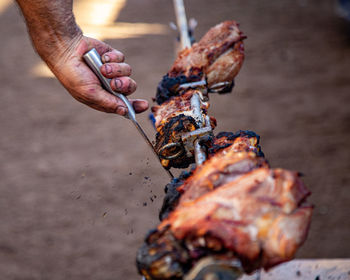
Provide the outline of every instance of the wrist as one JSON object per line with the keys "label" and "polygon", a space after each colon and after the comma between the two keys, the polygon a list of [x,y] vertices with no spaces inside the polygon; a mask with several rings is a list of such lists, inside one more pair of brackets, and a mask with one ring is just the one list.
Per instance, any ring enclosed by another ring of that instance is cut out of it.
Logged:
{"label": "wrist", "polygon": [[68,49],[77,39],[82,37],[82,33],[75,20],[72,10],[72,6],[73,0],[38,0],[34,1],[24,0],[16,0],[26,21],[27,27],[35,49],[45,62],[49,64],[54,61]]}
{"label": "wrist", "polygon": [[57,61],[62,59],[69,51],[71,49],[82,39],[83,35],[82,31],[76,23],[75,23],[74,17],[61,24],[60,27],[56,26],[50,26],[39,32],[30,32],[31,38],[37,52],[44,61],[48,64],[50,68],[57,63]]}

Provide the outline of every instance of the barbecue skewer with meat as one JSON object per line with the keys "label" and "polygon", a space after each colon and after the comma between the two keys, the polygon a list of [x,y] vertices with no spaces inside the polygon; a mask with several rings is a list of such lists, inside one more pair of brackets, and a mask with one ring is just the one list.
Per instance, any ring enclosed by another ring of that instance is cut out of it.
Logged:
{"label": "barbecue skewer with meat", "polygon": [[235,279],[244,272],[250,273],[259,268],[267,268],[292,259],[296,251],[306,239],[313,208],[306,201],[309,192],[300,179],[299,173],[280,169],[271,169],[263,154],[259,145],[259,136],[250,131],[240,131],[236,133],[219,133],[215,138],[212,131],[216,125],[216,120],[208,115],[208,94],[214,88],[221,93],[232,90],[232,82],[241,67],[244,57],[242,40],[245,38],[239,30],[236,21],[226,21],[212,28],[198,43],[180,52],[171,69],[158,86],[156,98],[158,105],[152,108],[157,132],[155,146],[161,158],[164,167],[186,168],[194,161],[194,141],[200,141],[201,146],[205,148],[207,160],[192,171],[186,172],[166,186],[166,195],[160,214],[161,224],[148,234],[137,256],[137,264],[139,271],[147,280],[165,279],[193,279],[197,269],[202,266],[207,267],[214,264],[225,270],[226,279]]}
{"label": "barbecue skewer with meat", "polygon": [[268,269],[275,265],[292,259],[296,251],[302,244],[306,238],[312,212],[312,208],[306,201],[309,192],[300,180],[298,173],[280,169],[271,169],[266,161],[262,156],[256,137],[250,132],[241,132],[230,140],[226,137],[216,138],[217,146],[221,144],[221,149],[216,148],[216,153],[182,182],[176,186],[177,198],[172,205],[163,206],[163,220],[157,228],[148,235],[143,246],[139,251],[137,259],[139,271],[148,279],[182,279],[196,263],[209,256],[228,261],[239,260],[244,271],[249,273],[261,267]]}
{"label": "barbecue skewer with meat", "polygon": [[[216,121],[213,117],[209,117],[207,111],[209,107],[208,98],[208,93],[211,88],[221,86],[221,91],[230,91],[232,88],[233,80],[239,71],[243,62],[244,56],[243,40],[245,37],[238,28],[238,24],[234,21],[226,21],[210,29],[198,43],[194,43],[191,48],[187,48],[180,52],[171,69],[159,84],[157,91],[156,100],[159,105],[152,107],[157,133],[155,146],[161,158],[163,158],[162,163],[164,167],[169,168],[173,167],[180,168],[188,167],[194,160],[193,149],[187,145],[186,141],[181,137],[186,133],[192,132],[202,128],[207,128],[203,132],[207,137],[202,141],[208,141],[211,135],[210,131],[216,126]],[[202,85],[194,87],[183,88],[184,84],[192,83],[202,81]],[[199,99],[199,104],[196,109],[193,99]]]}

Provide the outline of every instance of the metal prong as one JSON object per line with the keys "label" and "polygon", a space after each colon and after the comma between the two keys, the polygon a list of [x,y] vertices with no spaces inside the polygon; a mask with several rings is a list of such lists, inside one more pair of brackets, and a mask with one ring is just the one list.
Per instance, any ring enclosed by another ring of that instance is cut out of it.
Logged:
{"label": "metal prong", "polygon": [[206,85],[206,81],[204,80],[199,81],[193,82],[181,84],[181,85],[178,87],[182,89],[191,88],[195,88],[199,86],[204,86]]}
{"label": "metal prong", "polygon": [[223,82],[217,83],[213,85],[208,89],[210,93],[227,93],[231,91],[234,85],[234,81],[228,82],[227,81]]}
{"label": "metal prong", "polygon": [[196,27],[197,27],[198,23],[196,19],[192,18],[190,18],[189,21],[189,29],[193,32]]}
{"label": "metal prong", "polygon": [[257,275],[256,280],[261,280],[261,269],[258,269],[256,273],[256,277]]}
{"label": "metal prong", "polygon": [[219,90],[230,85],[231,83],[226,81],[225,82],[221,82],[213,85],[210,87],[210,90]]}
{"label": "metal prong", "polygon": [[203,164],[206,159],[206,154],[205,150],[200,143],[200,139],[196,139],[194,143],[194,147],[195,161],[197,166]]}
{"label": "metal prong", "polygon": [[170,22],[169,25],[172,30],[177,31],[177,27],[175,23],[174,22]]}

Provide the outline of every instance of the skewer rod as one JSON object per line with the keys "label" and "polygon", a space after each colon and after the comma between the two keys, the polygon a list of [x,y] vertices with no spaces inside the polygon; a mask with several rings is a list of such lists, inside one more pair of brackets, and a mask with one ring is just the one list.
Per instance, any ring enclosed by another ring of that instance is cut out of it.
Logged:
{"label": "skewer rod", "polygon": [[194,147],[195,161],[197,166],[201,165],[206,159],[206,154],[204,148],[201,146],[199,138],[194,141]]}
{"label": "skewer rod", "polygon": [[[191,47],[191,43],[189,34],[188,29],[186,14],[183,0],[173,0],[175,10],[177,25],[180,34],[181,48],[183,49]],[[201,165],[206,159],[206,154],[204,148],[200,144],[199,138],[194,141],[194,147],[195,161],[197,166]],[[191,106],[195,106],[196,115],[201,116],[201,112],[199,98],[200,97],[196,96],[195,95],[193,101],[191,98]],[[197,97],[198,103],[196,99],[195,99]]]}
{"label": "skewer rod", "polygon": [[[202,127],[205,125],[205,120],[204,122],[201,110],[201,103],[198,94],[194,94],[191,99],[191,108],[193,109],[194,113],[194,114],[198,119],[195,120],[201,125],[199,126]],[[206,159],[206,154],[205,149],[201,146],[200,141],[198,138],[194,141],[194,149],[195,161],[197,166],[201,165]]]}
{"label": "skewer rod", "polygon": [[179,31],[180,35],[181,47],[182,49],[189,48],[191,47],[191,43],[189,35],[188,28],[187,20],[183,0],[173,0],[175,11],[177,24]]}

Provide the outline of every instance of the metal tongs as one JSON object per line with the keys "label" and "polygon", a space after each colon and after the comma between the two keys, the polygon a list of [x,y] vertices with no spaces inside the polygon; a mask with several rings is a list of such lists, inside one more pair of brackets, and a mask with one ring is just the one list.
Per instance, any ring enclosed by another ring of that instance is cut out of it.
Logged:
{"label": "metal tongs", "polygon": [[[104,89],[113,95],[121,99],[124,103],[128,111],[126,115],[123,116],[130,120],[131,120],[148,145],[149,145],[154,153],[157,157],[159,161],[161,160],[158,155],[154,147],[142,128],[139,124],[136,119],[136,115],[134,109],[127,98],[127,97],[122,94],[115,91],[111,88],[110,83],[111,79],[104,77],[100,71],[100,69],[103,64],[99,55],[95,48],[94,48],[89,51],[83,56],[84,59],[87,64],[96,75],[99,79]],[[170,177],[173,178],[173,176],[170,171],[164,168]]]}

